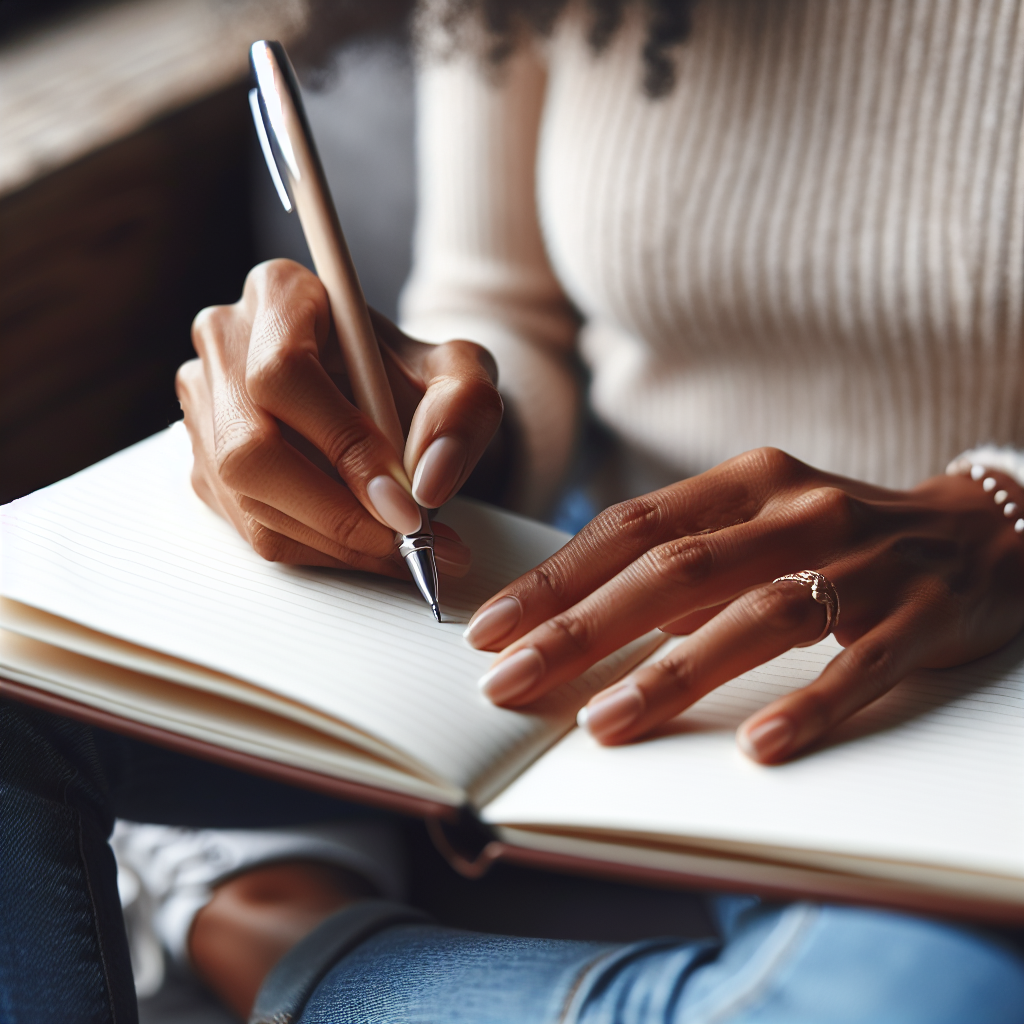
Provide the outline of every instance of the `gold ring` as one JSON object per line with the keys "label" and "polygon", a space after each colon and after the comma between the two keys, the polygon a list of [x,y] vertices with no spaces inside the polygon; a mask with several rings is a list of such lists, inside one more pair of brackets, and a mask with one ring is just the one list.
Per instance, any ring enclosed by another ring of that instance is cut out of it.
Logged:
{"label": "gold ring", "polygon": [[772,581],[774,582],[793,581],[810,586],[812,599],[826,608],[826,621],[823,631],[815,639],[795,646],[802,647],[813,646],[821,641],[834,630],[838,623],[840,611],[839,595],[833,584],[823,574],[810,570],[805,570],[796,573],[784,575]]}

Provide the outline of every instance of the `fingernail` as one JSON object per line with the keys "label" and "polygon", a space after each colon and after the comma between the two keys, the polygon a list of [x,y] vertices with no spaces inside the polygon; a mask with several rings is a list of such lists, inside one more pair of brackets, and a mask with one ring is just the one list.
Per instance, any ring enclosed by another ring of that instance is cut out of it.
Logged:
{"label": "fingernail", "polygon": [[474,617],[463,634],[468,643],[476,649],[483,649],[496,643],[509,634],[520,621],[522,613],[521,605],[517,599],[509,596],[500,599]]}
{"label": "fingernail", "polygon": [[739,732],[737,738],[739,746],[747,756],[760,760],[769,759],[781,753],[790,743],[794,735],[794,728],[790,720],[784,717],[777,717],[768,720],[749,730]]}
{"label": "fingernail", "polygon": [[412,487],[415,498],[420,505],[430,508],[438,507],[451,497],[465,468],[468,454],[462,442],[455,437],[443,436],[434,440],[421,457],[415,470]]}
{"label": "fingernail", "polygon": [[434,543],[435,559],[439,570],[450,576],[464,576],[471,568],[472,556],[470,549],[465,544],[443,537],[435,536]]}
{"label": "fingernail", "polygon": [[540,678],[544,668],[543,661],[539,653],[533,648],[524,648],[503,661],[480,678],[478,685],[482,693],[493,702],[501,703],[524,693]]}
{"label": "fingernail", "polygon": [[645,709],[645,701],[642,693],[636,685],[627,680],[594,697],[578,714],[577,722],[584,727],[597,739],[608,738],[631,725],[640,718]]}
{"label": "fingernail", "polygon": [[396,481],[388,475],[380,475],[370,480],[367,486],[368,497],[381,518],[393,529],[404,535],[415,533],[421,528],[421,513],[411,495]]}

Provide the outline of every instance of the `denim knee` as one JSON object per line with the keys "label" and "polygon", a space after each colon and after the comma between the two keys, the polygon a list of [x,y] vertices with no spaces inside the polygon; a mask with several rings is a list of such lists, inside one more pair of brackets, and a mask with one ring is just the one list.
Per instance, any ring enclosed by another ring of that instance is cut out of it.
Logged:
{"label": "denim knee", "polygon": [[1024,1023],[1024,961],[1018,952],[983,931],[905,915],[861,908],[795,904],[782,908],[765,908],[747,917],[716,960],[693,973],[678,1009],[675,1024],[712,1020],[726,1024],[849,1024],[964,1024]]}
{"label": "denim knee", "polygon": [[434,1024],[442,1020],[449,1024],[519,1024],[526,1021],[540,1023],[560,1021],[580,979],[591,964],[615,948],[609,944],[509,937],[467,932],[429,924],[396,925],[370,938],[336,965],[320,984],[302,1012],[301,1024]]}
{"label": "denim knee", "polygon": [[984,932],[897,914],[854,908],[796,904],[780,908],[748,908],[724,944],[714,940],[653,939],[625,945],[490,936],[423,924],[395,926],[372,937],[334,966],[316,989],[301,1018],[303,1024],[387,1022],[397,1024],[443,1020],[452,1024],[509,1024],[520,1021],[585,1024],[761,1024],[916,1024],[1024,1022],[1024,962],[1017,952]]}

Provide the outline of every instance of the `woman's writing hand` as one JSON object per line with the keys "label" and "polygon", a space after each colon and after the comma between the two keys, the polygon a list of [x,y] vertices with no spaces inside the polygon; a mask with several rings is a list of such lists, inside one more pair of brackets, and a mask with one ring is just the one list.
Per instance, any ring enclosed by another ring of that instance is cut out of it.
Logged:
{"label": "woman's writing hand", "polygon": [[[690,636],[656,664],[640,669],[591,700],[586,713],[587,728],[603,743],[616,744],[638,738],[735,676],[821,634],[826,623],[826,608],[810,599],[810,588],[797,582],[770,582],[780,576],[811,568],[833,582],[842,602],[836,636],[844,648],[811,685],[782,697],[749,718],[737,733],[742,749],[761,762],[776,762],[792,756],[917,668],[954,666],[985,654],[1006,643],[1024,625],[1024,540],[979,482],[964,476],[937,476],[906,492],[889,491],[820,472],[775,449],[760,449],[738,456],[699,476],[606,510],[551,558],[504,589],[476,614],[466,635],[475,646],[502,653],[481,684],[489,698],[507,707],[527,704],[652,627]],[[993,472],[999,490],[1024,509],[1024,490],[1003,474]]]}
{"label": "woman's writing hand", "polygon": [[[499,425],[502,411],[493,358],[481,347],[463,340],[435,346],[413,341],[380,314],[371,314],[407,439],[404,458],[350,401],[339,344],[333,332],[327,296],[318,278],[295,262],[278,259],[252,269],[237,304],[203,309],[192,328],[198,358],[181,366],[176,385],[194,451],[193,487],[204,501],[227,518],[264,558],[291,563],[356,568],[397,576],[406,576],[394,536],[419,529],[420,514],[412,495],[425,507],[439,507],[462,486]],[[437,525],[435,548],[439,570],[456,575],[468,569],[470,555],[452,530]]]}

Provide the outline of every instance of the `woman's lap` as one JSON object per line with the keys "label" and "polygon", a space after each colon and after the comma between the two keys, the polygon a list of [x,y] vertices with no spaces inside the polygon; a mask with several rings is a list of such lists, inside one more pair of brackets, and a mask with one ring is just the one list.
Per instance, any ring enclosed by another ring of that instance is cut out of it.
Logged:
{"label": "woman's lap", "polygon": [[626,945],[511,938],[457,931],[430,925],[402,925],[377,934],[333,967],[310,999],[301,1018],[302,1024],[417,1024],[442,1020],[449,1024],[511,1024],[515,1022],[599,1024],[777,1024],[941,1022],[1016,1022],[1024,1020],[1024,962],[1014,951],[988,936],[937,922],[856,908],[796,904],[752,909],[725,940],[650,940]]}
{"label": "woman's lap", "polygon": [[136,1017],[134,986],[116,883],[116,867],[108,840],[116,816],[190,826],[266,827],[370,813],[327,798],[249,776],[105,732],[22,705],[0,700],[0,1019],[4,1021],[133,1021]]}
{"label": "woman's lap", "polygon": [[[667,939],[626,945],[502,937],[425,925],[392,928],[361,945],[331,971],[308,1006],[305,1021],[488,1021],[557,1020],[645,1022],[705,1020],[797,1024],[804,1020],[1024,1020],[1024,961],[988,935],[935,922],[871,911],[803,905],[772,909],[735,901],[722,904],[723,919],[738,907],[747,911],[726,927],[723,941]],[[365,813],[344,804],[183,757],[18,705],[0,701],[0,1019],[7,1021],[134,1021],[134,994],[117,893],[114,861],[106,841],[116,815],[193,826],[252,827],[293,824]]]}

